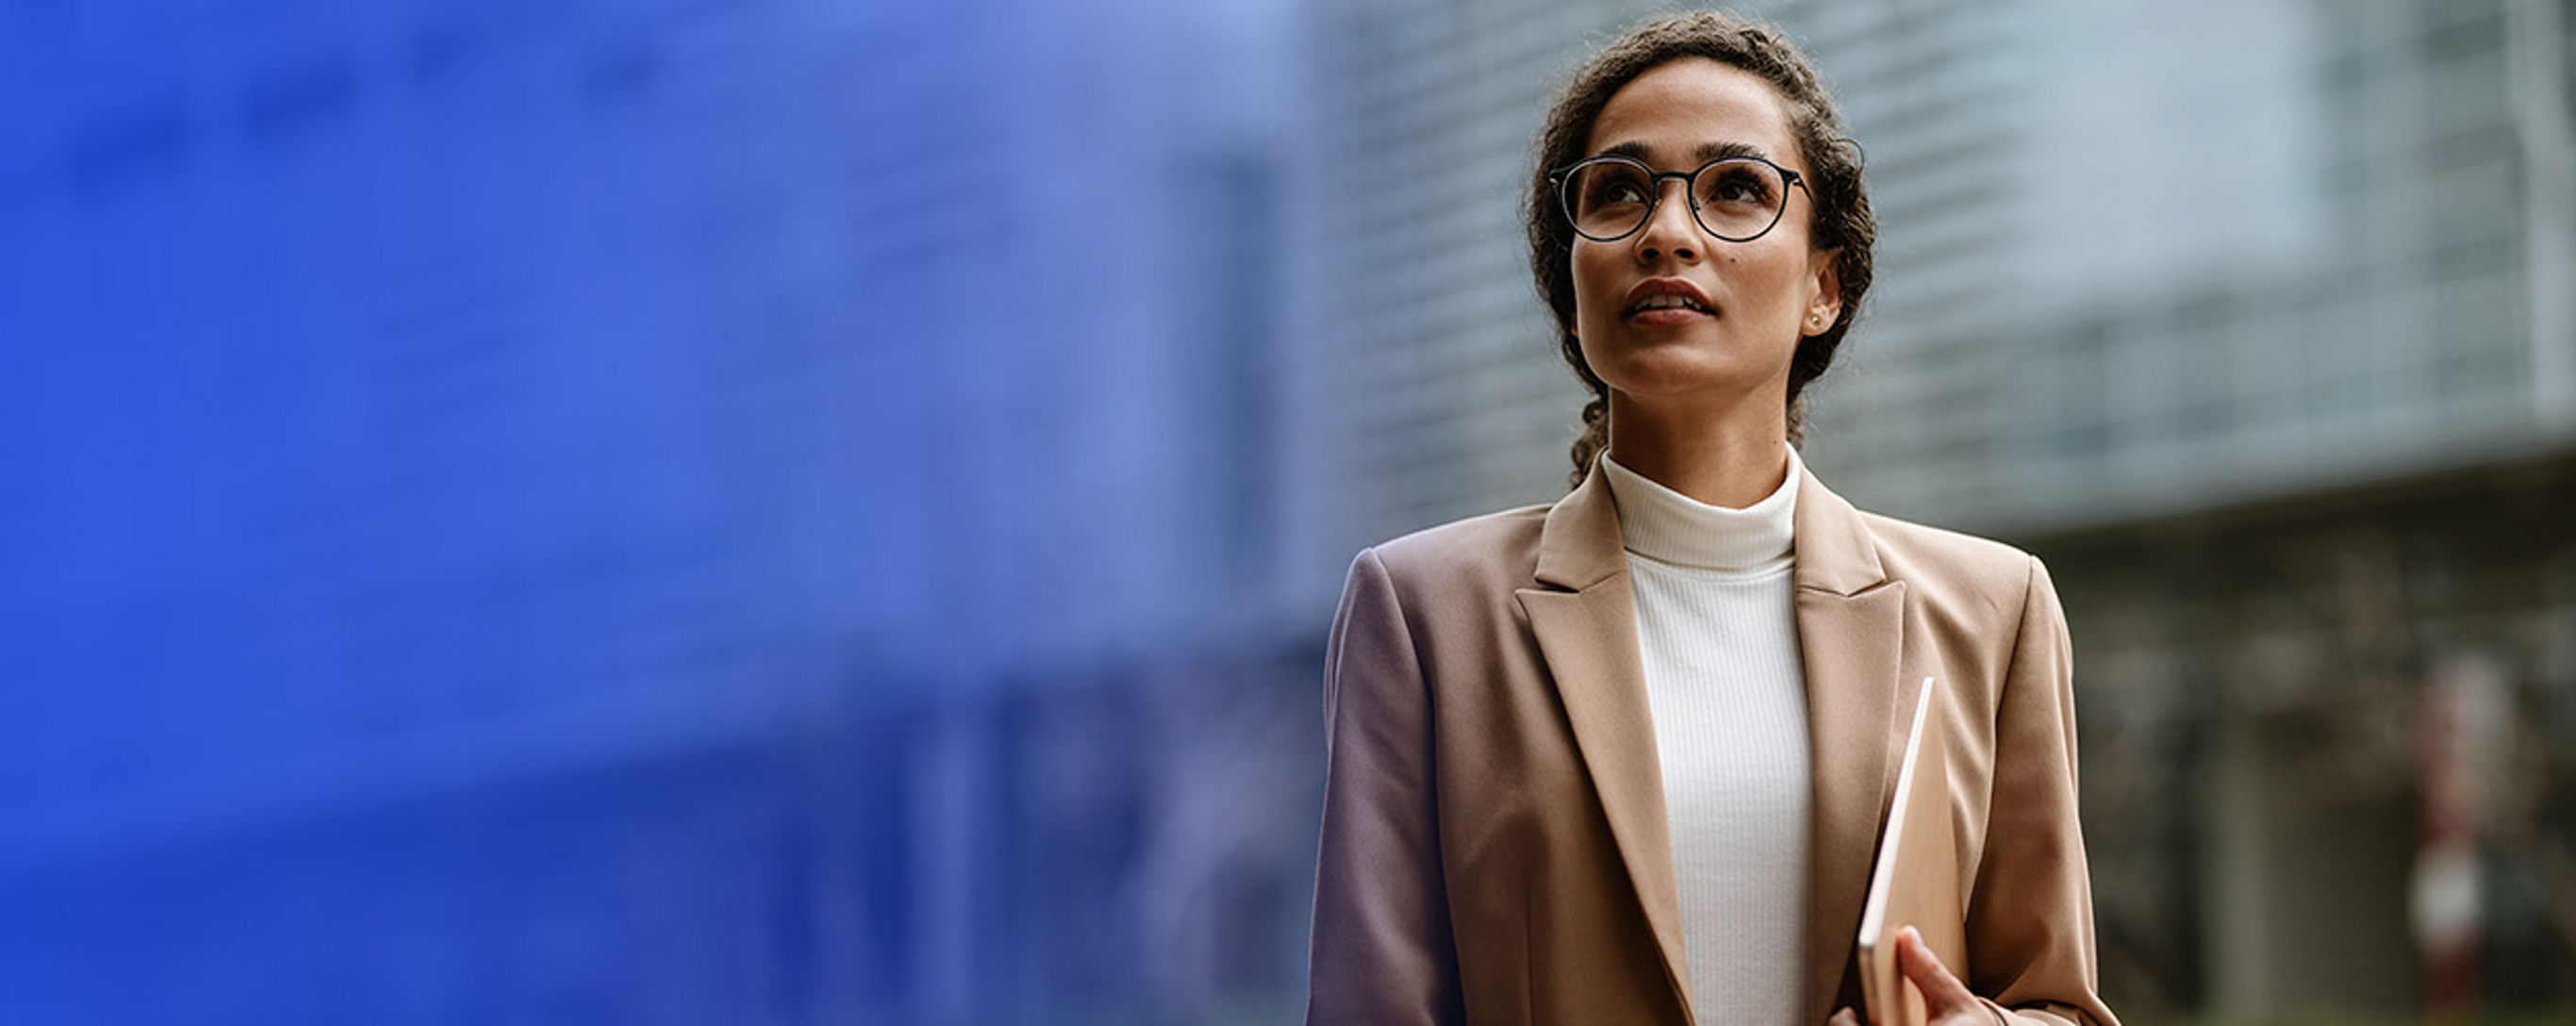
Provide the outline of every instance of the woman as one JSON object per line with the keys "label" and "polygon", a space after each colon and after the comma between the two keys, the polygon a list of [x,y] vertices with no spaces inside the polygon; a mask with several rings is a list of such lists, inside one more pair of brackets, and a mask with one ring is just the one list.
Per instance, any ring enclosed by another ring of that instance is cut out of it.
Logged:
{"label": "woman", "polygon": [[1704,12],[1656,19],[1612,43],[1581,68],[1548,117],[1527,211],[1533,268],[1574,370],[1593,394],[1574,453],[1577,485],[1560,502],[1457,522],[1370,548],[1355,559],[1328,649],[1326,704],[1330,764],[1314,924],[1311,1023],[1808,1023],[1858,1023],[1854,946],[1870,863],[1918,682],[1933,676],[1951,747],[1951,793],[1967,898],[1964,980],[1905,939],[1899,963],[1926,995],[1934,1023],[2117,1023],[2095,993],[2089,897],[2077,820],[2069,655],[2062,614],[2042,566],[2006,546],[1857,512],[1805,471],[1795,453],[1802,390],[1826,369],[1870,282],[1873,227],[1857,151],[1806,59],[1767,27]]}

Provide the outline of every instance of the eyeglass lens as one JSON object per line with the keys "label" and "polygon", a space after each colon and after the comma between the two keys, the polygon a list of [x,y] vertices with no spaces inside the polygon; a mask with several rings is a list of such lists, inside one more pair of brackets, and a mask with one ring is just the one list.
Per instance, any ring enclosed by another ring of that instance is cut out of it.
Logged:
{"label": "eyeglass lens", "polygon": [[[1716,236],[1731,241],[1747,241],[1766,232],[1780,216],[1787,196],[1782,173],[1764,162],[1732,158],[1702,167],[1689,182],[1694,210],[1701,225]],[[1604,242],[1624,237],[1641,228],[1650,215],[1661,190],[1654,174],[1639,164],[1616,159],[1591,161],[1577,166],[1563,181],[1563,206],[1579,233]]]}

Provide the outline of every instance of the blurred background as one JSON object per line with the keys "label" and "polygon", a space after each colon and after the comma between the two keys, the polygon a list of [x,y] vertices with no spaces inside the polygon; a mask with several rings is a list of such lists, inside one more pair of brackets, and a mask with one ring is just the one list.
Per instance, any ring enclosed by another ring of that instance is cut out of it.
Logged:
{"label": "blurred background", "polygon": [[[7,2],[0,9],[0,1021],[15,1023],[1282,1023],[1299,1021],[1322,769],[1320,651],[1344,568],[1358,547],[1435,522],[1560,495],[1579,399],[1529,285],[1514,209],[1541,106],[1585,48],[1661,5],[1597,0],[502,0]],[[1745,5],[1791,30],[1836,82],[1880,211],[1879,290],[1818,396],[1807,461],[1863,507],[2010,540],[2050,561],[2075,633],[2085,809],[2106,997],[2129,1023],[2552,1021],[2576,1016],[2576,4],[2570,0],[1816,0]]]}

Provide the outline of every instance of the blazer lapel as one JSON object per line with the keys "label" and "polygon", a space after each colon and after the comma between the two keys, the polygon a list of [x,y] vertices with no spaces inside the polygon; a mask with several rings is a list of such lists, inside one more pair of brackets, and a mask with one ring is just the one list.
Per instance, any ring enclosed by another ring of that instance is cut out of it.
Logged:
{"label": "blazer lapel", "polygon": [[1828,1015],[1854,948],[1897,743],[1890,740],[1900,681],[1905,584],[1887,579],[1861,514],[1809,474],[1802,479],[1794,521],[1796,560],[1793,576],[1796,617],[1805,669],[1814,775],[1811,854],[1808,1022],[1821,1021]]}
{"label": "blazer lapel", "polygon": [[1677,1007],[1688,1017],[1690,1005],[1683,950],[1678,889],[1654,733],[1637,636],[1631,583],[1612,495],[1598,465],[1581,485],[1552,508],[1542,527],[1537,574],[1541,587],[1516,591],[1565,709],[1627,872],[1655,938]]}

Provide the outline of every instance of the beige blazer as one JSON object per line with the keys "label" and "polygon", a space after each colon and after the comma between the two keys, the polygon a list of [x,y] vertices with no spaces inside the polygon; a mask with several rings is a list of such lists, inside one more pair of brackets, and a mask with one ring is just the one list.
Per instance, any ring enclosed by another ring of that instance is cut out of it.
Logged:
{"label": "beige blazer", "polygon": [[[1329,763],[1311,952],[1309,1023],[1692,1024],[1675,870],[1634,617],[1630,577],[1610,488],[1598,468],[1562,501],[1451,523],[1363,551],[1354,562],[1329,643],[1325,697]],[[2003,545],[1859,512],[1807,474],[1797,495],[1793,582],[1814,757],[1807,1024],[1859,1000],[1854,946],[1875,842],[1889,806],[1908,711],[1926,675],[1944,682],[1938,703],[1951,743],[1951,808],[1961,846],[1970,988],[2030,1022],[2117,1026],[2098,996],[2087,871],[2077,820],[2075,735],[2065,623],[2047,574],[2036,559]]]}

